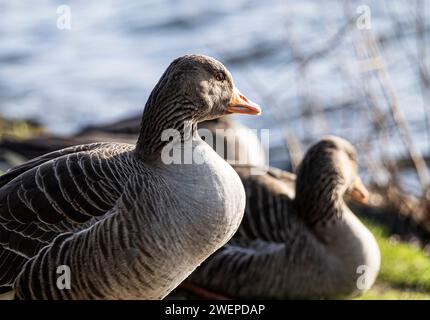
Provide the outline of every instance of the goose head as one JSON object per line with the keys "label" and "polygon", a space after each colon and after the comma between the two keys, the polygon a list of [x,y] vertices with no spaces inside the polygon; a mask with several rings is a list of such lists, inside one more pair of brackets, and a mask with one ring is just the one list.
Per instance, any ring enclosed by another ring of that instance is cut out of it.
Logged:
{"label": "goose head", "polygon": [[210,57],[201,55],[186,55],[173,61],[166,71],[172,82],[170,86],[177,88],[177,92],[188,98],[193,105],[197,107],[195,114],[195,119],[199,121],[212,119],[230,113],[260,114],[261,110],[259,106],[247,98],[235,87],[233,79],[230,73],[222,63]]}
{"label": "goose head", "polygon": [[298,169],[296,185],[296,201],[303,215],[307,216],[312,225],[325,217],[340,216],[343,208],[345,195],[356,201],[362,203],[366,203],[369,197],[369,193],[363,183],[358,173],[358,167],[356,150],[351,143],[346,140],[339,137],[331,136],[326,136],[309,149]]}
{"label": "goose head", "polygon": [[343,181],[342,188],[339,189],[354,200],[361,203],[367,203],[369,198],[369,193],[362,181],[358,173],[357,152],[353,145],[348,141],[339,137],[333,136],[326,136],[319,143],[323,145],[323,149],[330,154],[331,162],[334,167],[339,173],[340,181]]}
{"label": "goose head", "polygon": [[261,110],[259,106],[244,96],[236,87],[230,73],[222,63],[213,58],[202,55],[186,55],[176,59],[171,63],[163,74],[151,93],[144,109],[141,132],[136,149],[146,149],[146,153],[154,153],[159,146],[156,142],[160,140],[161,132],[166,129],[175,129],[179,130],[186,124],[195,129],[196,124],[203,121],[217,118],[230,113],[238,113],[256,115],[260,114]]}
{"label": "goose head", "polygon": [[188,114],[193,120],[198,122],[213,119],[231,113],[240,113],[257,115],[261,113],[261,109],[258,105],[247,98],[236,88],[231,74],[223,64],[215,59],[204,55],[186,55],[176,59],[171,63],[162,76],[151,94],[149,101],[145,109],[151,106],[162,109],[168,107],[167,97],[179,97],[183,99],[177,102],[183,106],[189,105],[192,106],[192,110],[183,109],[179,110],[183,115]]}

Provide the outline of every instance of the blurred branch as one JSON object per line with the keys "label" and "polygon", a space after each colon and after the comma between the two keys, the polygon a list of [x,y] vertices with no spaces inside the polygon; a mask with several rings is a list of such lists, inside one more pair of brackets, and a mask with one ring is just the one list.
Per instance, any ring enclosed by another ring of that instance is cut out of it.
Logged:
{"label": "blurred branch", "polygon": [[[413,68],[418,67],[418,79],[420,86],[423,110],[425,117],[424,121],[426,128],[426,132],[427,140],[429,143],[428,147],[430,152],[430,80],[429,71],[426,65],[427,52],[426,45],[426,28],[424,16],[425,14],[425,6],[423,0],[416,0],[415,7],[415,13],[412,11],[408,13],[402,13],[401,17],[389,9],[388,15],[395,26],[399,26],[394,34],[397,45],[402,49]],[[416,55],[413,54],[410,49],[403,44],[405,35],[404,29],[411,30],[415,29]],[[407,19],[407,17],[415,15],[415,20]],[[407,20],[408,24],[406,26],[403,20]]]}
{"label": "blurred branch", "polygon": [[[395,93],[391,84],[384,65],[382,68],[377,68],[373,71],[377,77],[381,90],[389,105],[392,117],[397,125],[400,134],[414,164],[421,184],[424,190],[427,190],[430,184],[430,175],[424,159],[421,153],[415,144],[405,118],[402,113]],[[377,58],[382,60],[377,43],[374,37],[369,33],[366,40],[367,47],[372,58]]]}
{"label": "blurred branch", "polygon": [[288,146],[288,150],[289,156],[293,170],[294,172],[296,168],[297,168],[301,161],[303,157],[303,153],[300,144],[299,140],[298,140],[296,135],[292,134],[288,131],[285,135],[285,139]]}
{"label": "blurred branch", "polygon": [[[358,77],[360,81],[359,83],[354,83],[352,75],[348,73],[348,70],[343,66],[347,65],[341,61],[337,60],[338,69],[343,74],[345,81],[357,96],[355,99],[357,102],[364,101],[367,107],[368,117],[372,127],[367,136],[367,144],[371,143],[375,145],[378,142],[377,148],[380,154],[380,157],[376,159],[369,159],[369,157],[363,157],[364,162],[375,183],[379,183],[376,180],[378,172],[386,172],[393,183],[394,183],[398,180],[399,172],[395,162],[391,157],[387,149],[390,144],[390,127],[386,120],[386,118],[383,110],[377,103],[372,86],[368,86],[363,72],[359,72]],[[358,60],[358,51],[356,46],[354,46],[355,52]],[[375,134],[380,139],[374,139]]]}
{"label": "blurred branch", "polygon": [[430,80],[429,71],[426,64],[427,55],[426,42],[426,32],[424,20],[425,10],[424,0],[417,0],[416,5],[416,35],[417,57],[417,62],[418,70],[420,78],[420,86],[422,97],[422,102],[425,110],[426,118],[426,125],[427,139],[429,143],[428,147],[430,151]]}
{"label": "blurred branch", "polygon": [[304,68],[314,60],[319,59],[325,56],[333,51],[343,40],[354,25],[355,27],[356,15],[348,19],[344,24],[331,38],[327,40],[325,45],[306,56],[298,49],[298,46],[291,42],[291,34],[287,38],[287,44],[289,47],[292,54],[293,58],[298,65],[299,70],[300,69]]}

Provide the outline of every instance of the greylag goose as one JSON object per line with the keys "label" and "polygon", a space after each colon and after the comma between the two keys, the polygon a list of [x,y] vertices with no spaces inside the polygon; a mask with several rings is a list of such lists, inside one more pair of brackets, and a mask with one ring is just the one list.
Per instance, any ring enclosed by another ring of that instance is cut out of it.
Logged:
{"label": "greylag goose", "polygon": [[349,209],[344,200],[345,193],[361,202],[365,202],[368,194],[357,173],[356,153],[353,146],[347,141],[337,137],[326,137],[309,149],[299,167],[296,180],[295,175],[276,169],[271,169],[264,175],[250,175],[250,166],[239,166],[235,167],[244,184],[247,197],[247,204],[243,220],[237,232],[231,240],[201,265],[183,284],[181,288],[187,288],[204,297],[219,297],[253,299],[316,298],[340,298],[354,295],[370,287],[374,282],[380,268],[380,254],[378,246],[372,234]]}
{"label": "greylag goose", "polygon": [[[199,55],[186,55],[173,61],[154,88],[146,104],[142,118],[142,128],[136,144],[100,143],[70,147],[41,156],[11,170],[0,178],[0,286],[13,286],[17,299],[162,299],[211,254],[227,242],[237,229],[242,218],[245,206],[245,195],[242,183],[236,172],[203,141],[195,131],[198,122],[231,113],[259,114],[261,109],[245,97],[235,88],[231,75],[221,63],[212,58]],[[177,163],[166,164],[162,155],[168,145],[173,146],[173,151],[184,150],[190,145],[193,157],[190,164]],[[57,286],[57,279],[69,269],[70,283]],[[180,134],[172,139],[162,139],[165,132],[174,128]]]}
{"label": "greylag goose", "polygon": [[[0,141],[0,151],[4,152],[8,151],[28,159],[31,159],[44,154],[76,145],[107,141],[113,142],[132,143],[137,139],[140,129],[140,118],[134,117],[106,125],[86,127],[76,134],[70,137],[65,137],[52,134],[46,134],[36,137],[25,139],[21,139],[5,138]],[[198,124],[198,129],[200,133],[207,129],[213,138],[205,140],[220,156],[235,163],[255,165],[256,166],[265,166],[267,162],[264,148],[256,134],[245,126],[231,119],[230,115],[202,122]]]}

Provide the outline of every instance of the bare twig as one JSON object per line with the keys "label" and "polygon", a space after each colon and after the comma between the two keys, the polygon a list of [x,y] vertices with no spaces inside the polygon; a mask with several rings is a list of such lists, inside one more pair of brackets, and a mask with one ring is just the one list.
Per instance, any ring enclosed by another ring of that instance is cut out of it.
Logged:
{"label": "bare twig", "polygon": [[[395,93],[392,86],[385,68],[377,68],[374,72],[379,82],[381,90],[389,105],[392,117],[396,124],[397,124],[398,130],[414,164],[420,181],[424,191],[430,186],[430,175],[424,159],[420,151],[416,146],[409,128],[401,110]],[[370,33],[367,38],[367,43],[369,51],[372,57],[380,58],[381,56],[379,50],[378,45],[373,36]]]}

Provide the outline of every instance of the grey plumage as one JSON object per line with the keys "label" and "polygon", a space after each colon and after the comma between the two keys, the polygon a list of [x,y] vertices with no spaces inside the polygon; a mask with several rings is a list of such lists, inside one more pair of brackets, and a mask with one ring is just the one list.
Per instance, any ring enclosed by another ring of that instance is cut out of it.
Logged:
{"label": "grey plumage", "polygon": [[[185,278],[206,258],[228,240],[236,230],[242,217],[245,203],[243,186],[235,171],[195,134],[195,123],[227,114],[233,97],[233,85],[231,77],[222,64],[207,56],[189,55],[177,59],[170,65],[151,94],[143,113],[142,129],[136,146],[118,143],[98,143],[67,148],[41,156],[11,170],[0,178],[0,285],[14,285],[18,299],[162,299]],[[175,128],[181,131],[184,123],[191,123],[192,133],[173,143],[181,149],[184,141],[190,142],[194,153],[205,161],[200,164],[164,164],[160,158],[162,148],[168,143],[160,140],[162,129]],[[56,286],[57,266],[66,265],[71,268],[71,289],[62,289]],[[216,74],[225,73],[225,81],[216,81]]]}
{"label": "grey plumage", "polygon": [[378,274],[380,263],[380,255],[378,246],[373,236],[348,208],[343,199],[344,194],[354,191],[352,186],[358,180],[354,148],[345,140],[329,136],[313,146],[307,153],[298,170],[298,176],[272,168],[264,176],[251,175],[251,166],[234,166],[243,181],[247,198],[247,203],[244,218],[237,232],[230,241],[202,264],[187,280],[187,284],[230,297],[237,298],[283,299],[288,298],[338,298],[354,295],[370,287]]}

